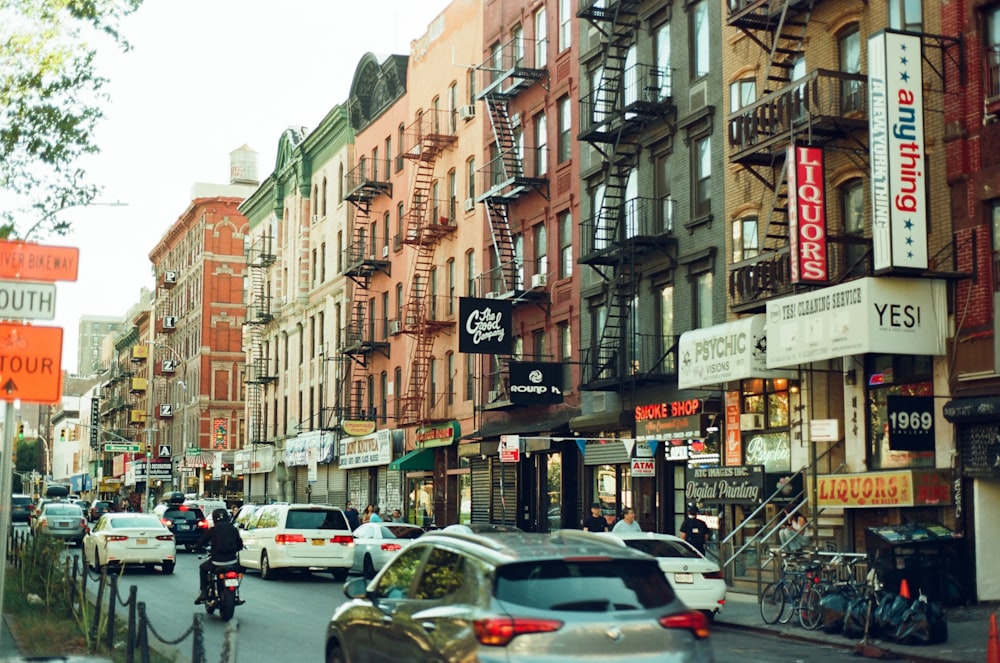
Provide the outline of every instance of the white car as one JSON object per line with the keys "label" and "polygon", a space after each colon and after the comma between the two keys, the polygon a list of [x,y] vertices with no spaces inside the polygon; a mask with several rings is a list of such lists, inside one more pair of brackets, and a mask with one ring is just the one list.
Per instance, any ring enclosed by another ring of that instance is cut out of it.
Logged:
{"label": "white car", "polygon": [[148,568],[160,565],[164,574],[173,574],[176,557],[176,548],[174,536],[155,514],[147,513],[115,512],[104,514],[85,537],[83,543],[83,561],[96,571],[105,566],[118,567],[132,565],[142,565]]}
{"label": "white car", "polygon": [[355,539],[355,555],[352,571],[360,574],[367,579],[371,579],[390,560],[424,533],[423,528],[415,524],[400,522],[370,522],[361,525],[353,532]]}
{"label": "white car", "polygon": [[619,540],[628,547],[641,551],[657,558],[661,568],[677,595],[688,608],[705,612],[711,618],[721,612],[725,604],[726,586],[723,574],[718,564],[706,558],[688,543],[676,536],[651,532],[620,532],[616,533],[602,533],[597,535]]}
{"label": "white car", "polygon": [[262,506],[255,510],[243,529],[239,530],[245,547],[239,554],[240,564],[246,568],[259,570],[262,579],[269,580],[275,578],[280,570],[291,569],[329,571],[337,581],[345,580],[355,561],[355,539],[342,509],[334,506],[302,503],[292,504],[283,503]]}

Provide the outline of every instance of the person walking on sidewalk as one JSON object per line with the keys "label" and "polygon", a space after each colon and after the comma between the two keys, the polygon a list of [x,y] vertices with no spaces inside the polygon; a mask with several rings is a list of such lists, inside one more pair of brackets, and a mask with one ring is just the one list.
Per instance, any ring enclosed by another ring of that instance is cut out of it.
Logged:
{"label": "person walking on sidewalk", "polygon": [[690,544],[703,555],[705,554],[705,548],[708,532],[708,527],[706,523],[698,517],[700,511],[696,505],[690,504],[688,508],[688,516],[682,523],[680,530],[680,537]]}
{"label": "person walking on sidewalk", "polygon": [[593,532],[607,532],[609,529],[607,521],[601,513],[601,504],[598,502],[593,502],[591,509],[591,515],[585,518],[583,522],[583,530]]}
{"label": "person walking on sidewalk", "polygon": [[635,520],[635,513],[633,509],[627,506],[623,511],[622,520],[616,522],[611,531],[615,533],[624,532],[642,532],[640,525]]}

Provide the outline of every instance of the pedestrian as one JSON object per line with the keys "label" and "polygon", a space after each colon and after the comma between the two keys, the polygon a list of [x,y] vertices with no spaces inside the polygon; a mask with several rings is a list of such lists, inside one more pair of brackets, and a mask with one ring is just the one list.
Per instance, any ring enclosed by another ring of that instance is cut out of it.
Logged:
{"label": "pedestrian", "polygon": [[361,524],[368,523],[373,512],[374,507],[370,502],[361,514],[360,519]]}
{"label": "pedestrian", "polygon": [[609,529],[607,521],[602,514],[602,510],[600,502],[594,502],[591,507],[591,515],[585,518],[583,522],[583,530],[593,532],[607,532]]}
{"label": "pedestrian", "polygon": [[804,513],[805,506],[803,501],[801,508],[798,502],[791,502],[784,509],[784,521],[779,532],[779,537],[782,549],[787,552],[797,552],[810,543],[810,534],[808,528],[808,521]]}
{"label": "pedestrian", "polygon": [[374,506],[371,513],[369,518],[369,522],[382,522],[382,519],[380,515],[380,506]]}
{"label": "pedestrian", "polygon": [[634,509],[627,507],[622,511],[622,519],[615,524],[611,531],[616,533],[621,532],[642,532],[640,525],[636,522]]}
{"label": "pedestrian", "polygon": [[359,513],[351,501],[347,501],[345,509],[345,516],[352,531],[357,529],[360,524]]}
{"label": "pedestrian", "polygon": [[688,508],[688,516],[682,523],[680,530],[680,537],[686,541],[702,554],[705,555],[705,545],[708,534],[708,527],[706,523],[698,517],[700,511],[696,505],[690,504]]}
{"label": "pedestrian", "polygon": [[393,510],[391,518],[392,522],[402,522],[402,514],[399,508]]}

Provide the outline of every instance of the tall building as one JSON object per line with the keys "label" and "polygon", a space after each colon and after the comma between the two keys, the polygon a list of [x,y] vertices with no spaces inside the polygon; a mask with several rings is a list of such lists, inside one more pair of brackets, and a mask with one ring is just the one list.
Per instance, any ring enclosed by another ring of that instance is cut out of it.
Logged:
{"label": "tall building", "polygon": [[81,317],[79,325],[77,367],[77,373],[81,375],[95,374],[106,368],[101,361],[102,345],[106,336],[119,334],[125,328],[125,320],[120,316],[106,316],[86,315]]}

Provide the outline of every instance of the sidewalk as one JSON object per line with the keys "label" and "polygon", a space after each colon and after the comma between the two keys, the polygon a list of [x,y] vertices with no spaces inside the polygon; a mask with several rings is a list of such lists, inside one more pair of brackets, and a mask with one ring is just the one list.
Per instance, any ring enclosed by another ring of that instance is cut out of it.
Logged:
{"label": "sidewalk", "polygon": [[[997,607],[990,604],[947,609],[948,640],[940,645],[906,646],[871,638],[869,642],[887,653],[884,658],[908,660],[920,663],[955,662],[980,662],[986,660],[987,641],[990,615]],[[755,596],[730,591],[727,595],[725,608],[716,618],[716,625],[769,634],[811,642],[820,642],[853,650],[861,639],[849,639],[839,634],[826,634],[822,630],[808,631],[796,623],[768,625],[762,621]]]}
{"label": "sidewalk", "polygon": [[14,659],[23,656],[17,645],[8,626],[6,614],[0,617],[0,660]]}

